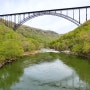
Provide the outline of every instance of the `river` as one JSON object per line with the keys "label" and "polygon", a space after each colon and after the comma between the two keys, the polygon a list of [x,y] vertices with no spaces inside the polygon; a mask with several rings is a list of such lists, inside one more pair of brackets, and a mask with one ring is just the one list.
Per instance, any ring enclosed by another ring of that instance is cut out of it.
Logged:
{"label": "river", "polygon": [[18,60],[14,62],[6,65],[2,68],[0,70],[0,90],[90,90],[90,61],[86,59],[79,57],[74,56],[72,55],[68,55],[63,53],[59,53],[58,51],[42,49],[42,52],[34,55],[21,57],[17,59]]}

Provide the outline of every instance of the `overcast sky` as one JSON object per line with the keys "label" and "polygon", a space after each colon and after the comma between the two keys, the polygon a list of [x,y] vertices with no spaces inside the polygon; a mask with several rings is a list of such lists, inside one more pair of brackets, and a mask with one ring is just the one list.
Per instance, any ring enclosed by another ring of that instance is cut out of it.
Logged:
{"label": "overcast sky", "polygon": [[[0,0],[0,14],[14,13],[23,12],[35,11],[42,10],[55,9],[66,8],[75,7],[79,6],[77,7],[84,6],[90,6],[90,0]],[[25,25],[28,25],[33,27],[42,29],[47,30],[52,30],[56,32],[61,34],[62,33],[66,33],[72,30],[77,27],[76,25],[69,21],[60,17],[55,16],[51,16],[49,15],[47,16],[43,16],[37,17],[25,23]]]}

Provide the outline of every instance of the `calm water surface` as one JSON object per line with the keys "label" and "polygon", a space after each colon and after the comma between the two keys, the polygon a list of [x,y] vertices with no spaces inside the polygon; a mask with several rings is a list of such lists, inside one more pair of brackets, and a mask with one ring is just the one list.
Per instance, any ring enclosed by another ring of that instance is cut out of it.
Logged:
{"label": "calm water surface", "polygon": [[0,90],[90,90],[90,61],[85,59],[74,56],[68,55],[62,53],[58,53],[56,50],[55,53],[52,49],[49,53],[49,51],[41,50],[44,52],[38,54],[26,57],[22,57],[17,60],[16,62],[9,64],[4,67],[0,69]]}

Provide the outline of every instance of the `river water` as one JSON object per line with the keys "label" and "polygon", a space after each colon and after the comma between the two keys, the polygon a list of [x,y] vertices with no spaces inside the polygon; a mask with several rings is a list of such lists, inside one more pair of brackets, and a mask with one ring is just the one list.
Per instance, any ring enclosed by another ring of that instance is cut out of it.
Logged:
{"label": "river water", "polygon": [[26,56],[19,58],[18,59],[18,60],[12,63],[8,64],[2,68],[0,70],[0,90],[90,90],[90,61],[86,59],[70,55],[67,55],[63,53],[60,53],[57,51],[43,49],[41,53],[34,55],[30,56]]}

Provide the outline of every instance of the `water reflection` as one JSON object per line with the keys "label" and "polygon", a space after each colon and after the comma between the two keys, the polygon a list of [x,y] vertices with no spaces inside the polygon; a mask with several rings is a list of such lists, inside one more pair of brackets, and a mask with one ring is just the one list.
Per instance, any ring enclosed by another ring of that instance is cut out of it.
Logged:
{"label": "water reflection", "polygon": [[14,65],[10,64],[0,69],[0,90],[10,90],[10,87],[16,83],[19,82],[19,77],[22,76],[23,71],[19,64],[18,63],[16,64],[12,64]]}
{"label": "water reflection", "polygon": [[24,70],[24,75],[25,75],[31,78],[35,81],[38,81],[41,86],[47,85],[51,87],[58,87],[70,89],[75,89],[73,88],[78,89],[76,88],[80,89],[80,88],[84,90],[85,90],[86,86],[87,88],[86,83],[79,79],[78,75],[76,74],[74,70],[73,70],[69,67],[63,63],[63,62],[58,59],[53,62],[47,63],[42,63],[38,65],[36,65],[29,67]]}
{"label": "water reflection", "polygon": [[89,71],[90,66],[90,62],[85,60],[86,59],[76,57],[74,56],[68,55],[61,53],[42,53],[40,54],[34,55],[27,57],[23,57],[16,62],[13,63],[5,66],[4,68],[0,69],[0,90],[90,90],[90,69]]}
{"label": "water reflection", "polygon": [[33,79],[38,80],[45,82],[45,83],[54,81],[61,80],[65,79],[65,78],[70,76],[72,74],[72,70],[67,66],[64,64],[63,63],[63,62],[59,60],[56,60],[52,62],[48,62],[42,63],[38,65],[34,65],[27,68],[25,68],[24,73],[24,75],[26,75]]}
{"label": "water reflection", "polygon": [[[30,66],[24,69],[24,73],[22,77],[20,78],[20,82],[13,86],[12,89],[14,88],[18,89],[22,89],[24,90],[26,88],[29,90],[31,89],[29,88],[33,88],[30,90],[37,90],[35,89],[39,90],[63,90],[61,89],[68,90],[66,89],[71,90],[78,90],[76,89],[83,90],[87,90],[88,87],[86,86],[88,86],[87,83],[83,82],[85,81],[80,80],[80,79],[75,71],[71,68],[64,64],[61,60],[58,59],[52,62],[47,62],[41,63],[37,65],[37,64]],[[41,86],[41,89],[40,88]]]}

